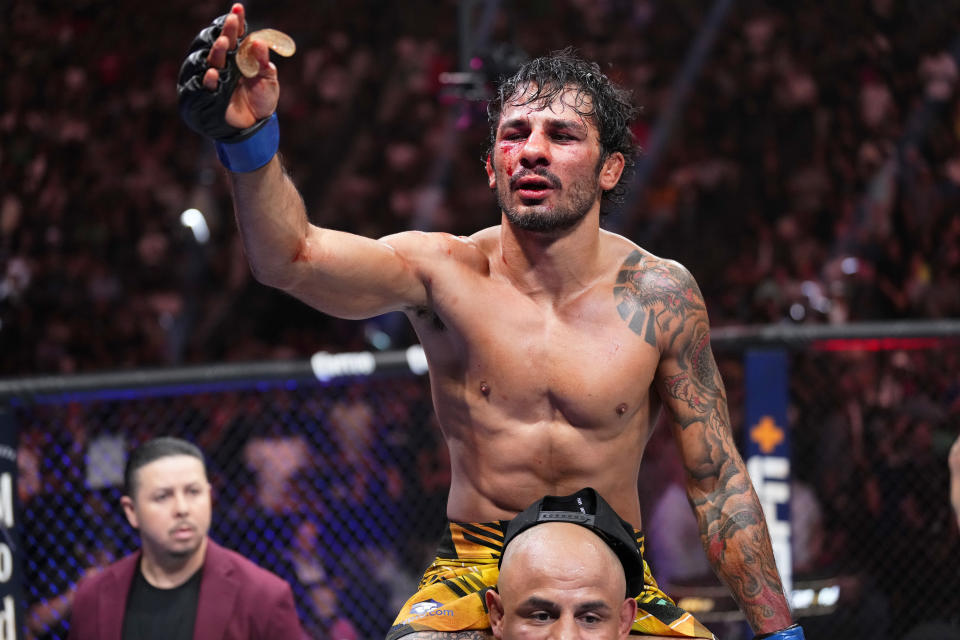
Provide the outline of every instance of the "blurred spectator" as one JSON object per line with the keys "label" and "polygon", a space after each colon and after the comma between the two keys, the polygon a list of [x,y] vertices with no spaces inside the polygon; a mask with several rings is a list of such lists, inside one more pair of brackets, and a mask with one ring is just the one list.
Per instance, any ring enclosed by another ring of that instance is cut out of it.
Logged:
{"label": "blurred spectator", "polygon": [[[732,12],[733,29],[722,31],[648,186],[611,218],[623,232],[657,254],[679,259],[697,276],[716,324],[752,322],[834,322],[911,317],[943,318],[960,316],[960,149],[954,121],[960,105],[951,16],[960,12],[960,0],[944,0],[931,9],[896,3],[775,5],[745,2]],[[12,0],[3,7],[1,64],[5,70],[0,111],[0,178],[6,186],[0,209],[0,375],[72,372],[192,362],[301,356],[318,350],[355,350],[370,346],[363,325],[320,316],[297,302],[253,282],[240,257],[226,185],[208,144],[184,133],[175,108],[176,63],[193,34],[179,32],[185,18],[202,19],[208,6],[178,0],[150,10],[151,29],[137,29],[145,17],[137,7],[118,6],[105,13],[88,1],[68,11]],[[475,180],[487,133],[481,105],[464,105],[439,76],[458,67],[457,4],[416,1],[367,10],[298,3],[275,7],[259,19],[291,32],[300,46],[296,57],[281,62],[285,159],[318,223],[377,237],[415,225],[458,233],[495,221],[493,198]],[[556,3],[550,12],[531,2],[501,6],[493,23],[489,49],[473,52],[482,72],[495,74],[506,59],[501,50],[535,55],[573,43],[633,89],[645,110],[635,129],[644,145],[668,101],[679,61],[702,23],[704,6],[649,1],[640,3]],[[179,222],[180,212],[192,207],[201,210],[211,235],[203,244]],[[403,324],[389,328],[395,345],[413,341],[411,331]]]}
{"label": "blurred spectator", "polygon": [[797,478],[795,474],[791,482],[790,497],[791,543],[791,552],[793,563],[793,576],[798,577],[809,576],[819,569],[824,542],[824,526],[822,509],[813,488],[807,483]]}
{"label": "blurred spectator", "polygon": [[361,636],[352,623],[340,613],[337,592],[323,564],[323,559],[328,555],[321,545],[318,526],[312,519],[304,519],[295,526],[292,540],[288,548],[283,551],[283,557],[292,578],[291,582],[299,607],[300,615],[306,632],[311,638],[334,640],[358,640]]}
{"label": "blurred spectator", "polygon": [[261,418],[268,425],[250,438],[243,450],[243,460],[245,465],[254,472],[256,487],[256,505],[268,514],[279,514],[297,510],[301,505],[291,480],[297,476],[298,472],[315,464],[315,458],[304,435],[283,427],[268,416]]}

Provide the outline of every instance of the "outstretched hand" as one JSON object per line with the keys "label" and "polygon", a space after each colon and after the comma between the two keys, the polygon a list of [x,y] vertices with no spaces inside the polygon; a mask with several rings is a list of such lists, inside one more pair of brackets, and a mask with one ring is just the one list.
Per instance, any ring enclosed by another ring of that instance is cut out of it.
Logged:
{"label": "outstretched hand", "polygon": [[[276,67],[270,62],[268,46],[258,38],[245,37],[245,12],[242,5],[234,4],[229,13],[218,17],[208,26],[199,32],[190,45],[179,72],[177,88],[180,114],[191,129],[218,142],[236,143],[252,137],[268,123],[278,104],[279,90]],[[238,43],[246,51],[244,67],[249,77],[245,76],[238,67],[237,56]]]}
{"label": "outstretched hand", "polygon": [[[259,65],[259,72],[252,78],[240,77],[225,114],[225,119],[228,124],[239,129],[244,129],[271,115],[277,107],[279,96],[279,84],[276,66],[270,60],[268,46],[262,42],[250,42],[255,59]],[[244,35],[245,11],[243,5],[235,3],[226,18],[220,35],[214,42],[207,57],[207,63],[210,68],[205,72],[202,83],[205,89],[212,91],[217,89],[220,73],[227,62],[227,53],[236,49],[239,39]]]}

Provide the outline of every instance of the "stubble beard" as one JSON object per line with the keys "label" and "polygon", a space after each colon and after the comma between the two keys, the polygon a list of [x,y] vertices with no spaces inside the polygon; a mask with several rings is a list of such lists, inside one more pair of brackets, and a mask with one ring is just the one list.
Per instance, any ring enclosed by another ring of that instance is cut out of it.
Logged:
{"label": "stubble beard", "polygon": [[527,205],[518,204],[511,206],[506,202],[511,190],[510,185],[497,180],[496,193],[497,203],[511,225],[521,230],[537,232],[561,232],[572,228],[584,218],[593,206],[599,192],[598,176],[594,176],[586,183],[580,182],[573,184],[570,188],[567,202],[560,202],[552,209],[543,204]]}
{"label": "stubble beard", "polygon": [[195,554],[200,548],[202,544],[202,537],[197,542],[188,547],[177,548],[171,549],[167,549],[167,554],[169,557],[181,560],[189,558]]}
{"label": "stubble beard", "polygon": [[188,558],[195,554],[201,547],[206,535],[200,535],[199,529],[193,524],[196,535],[195,539],[184,546],[175,542],[164,545],[164,553],[169,557],[173,559],[183,560]]}

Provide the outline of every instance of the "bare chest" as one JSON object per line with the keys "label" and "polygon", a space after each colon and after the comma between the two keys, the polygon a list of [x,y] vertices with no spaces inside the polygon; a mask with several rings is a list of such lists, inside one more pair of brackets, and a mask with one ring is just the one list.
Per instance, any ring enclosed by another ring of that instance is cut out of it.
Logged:
{"label": "bare chest", "polygon": [[613,292],[599,287],[564,305],[543,304],[500,284],[485,282],[466,295],[438,298],[437,318],[442,323],[418,329],[431,361],[436,400],[466,404],[471,412],[486,411],[526,423],[561,422],[584,428],[625,422],[639,410],[646,411],[650,388],[658,362],[659,352],[631,329],[618,314]]}

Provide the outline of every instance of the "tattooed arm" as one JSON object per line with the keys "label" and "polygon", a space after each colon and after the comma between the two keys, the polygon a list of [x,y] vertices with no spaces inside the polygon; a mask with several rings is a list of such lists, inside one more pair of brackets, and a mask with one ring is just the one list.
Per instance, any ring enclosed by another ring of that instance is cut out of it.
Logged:
{"label": "tattooed arm", "polygon": [[791,624],[791,616],[775,564],[764,516],[746,469],[732,438],[725,390],[710,347],[708,318],[702,295],[690,273],[679,264],[636,252],[634,282],[638,303],[653,320],[644,324],[646,334],[655,328],[655,335],[645,335],[649,343],[654,338],[661,355],[655,385],[670,415],[674,433],[686,471],[686,490],[699,522],[701,539],[714,570],[728,586],[756,633],[766,633],[785,628]]}

